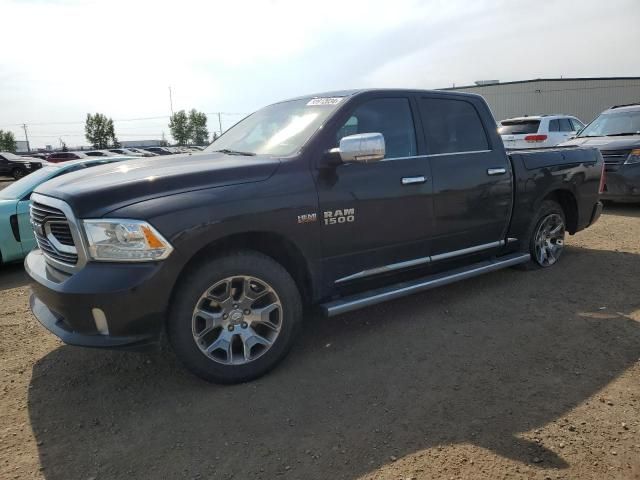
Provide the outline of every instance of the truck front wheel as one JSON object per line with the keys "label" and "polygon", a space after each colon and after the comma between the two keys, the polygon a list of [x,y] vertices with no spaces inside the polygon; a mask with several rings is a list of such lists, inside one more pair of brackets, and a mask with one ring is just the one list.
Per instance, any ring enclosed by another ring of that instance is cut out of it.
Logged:
{"label": "truck front wheel", "polygon": [[295,282],[286,270],[272,258],[257,252],[241,251],[210,260],[199,267],[187,273],[182,279],[170,310],[167,329],[169,340],[176,354],[189,370],[205,380],[220,383],[237,383],[251,380],[264,374],[282,360],[292,346],[302,318],[301,298]]}
{"label": "truck front wheel", "polygon": [[556,202],[552,200],[547,200],[542,203],[532,229],[530,230],[529,249],[531,256],[531,261],[529,265],[534,268],[546,268],[555,264],[559,259],[563,252],[566,227],[565,215],[561,206]]}

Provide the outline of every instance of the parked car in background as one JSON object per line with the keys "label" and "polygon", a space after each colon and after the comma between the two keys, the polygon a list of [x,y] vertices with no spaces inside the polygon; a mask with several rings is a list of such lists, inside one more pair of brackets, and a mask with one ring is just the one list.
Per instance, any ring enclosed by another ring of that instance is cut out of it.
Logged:
{"label": "parked car in background", "polygon": [[109,149],[109,152],[116,154],[122,155],[126,155],[136,157],[144,157],[155,156],[149,152],[139,152],[134,149],[130,148],[115,148],[113,149]]}
{"label": "parked car in background", "polygon": [[43,153],[35,153],[31,152],[20,156],[25,158],[28,159],[32,159],[47,160],[47,154]]}
{"label": "parked car in background", "polygon": [[93,157],[107,157],[118,156],[119,154],[114,153],[108,150],[95,150],[91,151],[83,152],[84,153],[88,156]]}
{"label": "parked car in background", "polygon": [[142,156],[149,157],[155,156],[159,155],[157,153],[153,153],[144,149],[135,147],[128,147],[127,151],[128,150],[129,150],[135,153],[141,154]]}
{"label": "parked car in background", "polygon": [[562,146],[573,146],[578,145],[596,147],[600,150],[605,162],[606,179],[602,199],[617,202],[640,202],[640,103],[614,106],[602,113],[579,133],[576,138],[562,144]]}
{"label": "parked car in background", "polygon": [[[49,164],[30,175],[17,181],[0,191],[0,264],[9,262],[22,260],[36,245],[33,229],[29,217],[30,196],[35,188],[50,179],[86,168],[129,159],[131,157],[96,158],[78,160],[57,164]],[[47,238],[51,231],[64,236],[63,227],[53,224],[42,233]]]}
{"label": "parked car in background", "polygon": [[178,358],[196,374],[208,380],[230,383],[246,381],[264,374],[287,354],[302,324],[303,304],[319,306],[328,317],[518,264],[538,269],[554,266],[562,255],[566,233],[574,234],[596,222],[602,210],[599,200],[603,160],[596,148],[532,150],[506,153],[487,103],[478,95],[437,91],[361,90],[302,97],[269,105],[234,125],[202,153],[136,161],[136,169],[113,164],[101,167],[98,176],[85,172],[47,182],[33,193],[32,218],[37,230],[64,221],[64,251],[43,242],[24,262],[34,292],[29,303],[38,321],[68,344],[96,347],[141,348],[167,337]]}
{"label": "parked car in background", "polygon": [[50,163],[59,163],[68,161],[73,160],[92,158],[82,152],[55,152],[48,156],[47,161]]}
{"label": "parked car in background", "polygon": [[502,120],[498,128],[498,132],[502,138],[505,148],[514,149],[552,147],[566,141],[577,134],[584,126],[583,122],[572,116],[557,114],[559,115],[543,115],[519,117]]}
{"label": "parked car in background", "polygon": [[164,147],[147,147],[143,149],[145,150],[154,153],[158,155],[170,155],[174,154],[173,152]]}
{"label": "parked car in background", "polygon": [[10,152],[0,152],[0,176],[10,176],[17,180],[38,169],[42,167],[42,162],[35,159],[31,160],[27,158],[21,157]]}

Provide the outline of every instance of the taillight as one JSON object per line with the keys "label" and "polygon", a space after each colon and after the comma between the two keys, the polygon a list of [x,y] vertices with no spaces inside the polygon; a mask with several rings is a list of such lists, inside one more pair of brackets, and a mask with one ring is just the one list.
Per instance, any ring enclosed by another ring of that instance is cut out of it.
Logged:
{"label": "taillight", "polygon": [[547,135],[528,135],[524,137],[524,140],[528,142],[542,142],[546,140],[548,138]]}
{"label": "taillight", "polygon": [[602,194],[604,191],[606,183],[606,175],[605,164],[603,160],[601,168],[601,177],[599,187],[599,194]]}

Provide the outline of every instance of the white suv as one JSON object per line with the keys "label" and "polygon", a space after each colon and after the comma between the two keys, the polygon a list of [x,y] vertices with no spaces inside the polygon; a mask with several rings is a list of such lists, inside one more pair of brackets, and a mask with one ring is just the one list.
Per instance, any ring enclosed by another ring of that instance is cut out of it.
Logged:
{"label": "white suv", "polygon": [[584,127],[584,123],[575,117],[571,116],[558,114],[559,115],[546,115],[528,116],[506,119],[501,121],[498,127],[498,132],[501,136],[506,149],[515,149],[549,147],[555,146],[563,142],[576,135],[576,133]]}

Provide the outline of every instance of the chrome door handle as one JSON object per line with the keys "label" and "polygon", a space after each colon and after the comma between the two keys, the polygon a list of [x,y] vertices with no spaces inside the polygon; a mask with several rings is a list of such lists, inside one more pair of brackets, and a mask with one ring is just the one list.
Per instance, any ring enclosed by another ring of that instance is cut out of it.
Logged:
{"label": "chrome door handle", "polygon": [[416,176],[414,177],[403,177],[401,180],[402,185],[406,185],[424,183],[426,182],[426,177],[422,176]]}
{"label": "chrome door handle", "polygon": [[494,175],[501,175],[506,173],[506,169],[504,168],[490,168],[488,169],[487,170],[487,175],[493,176]]}

